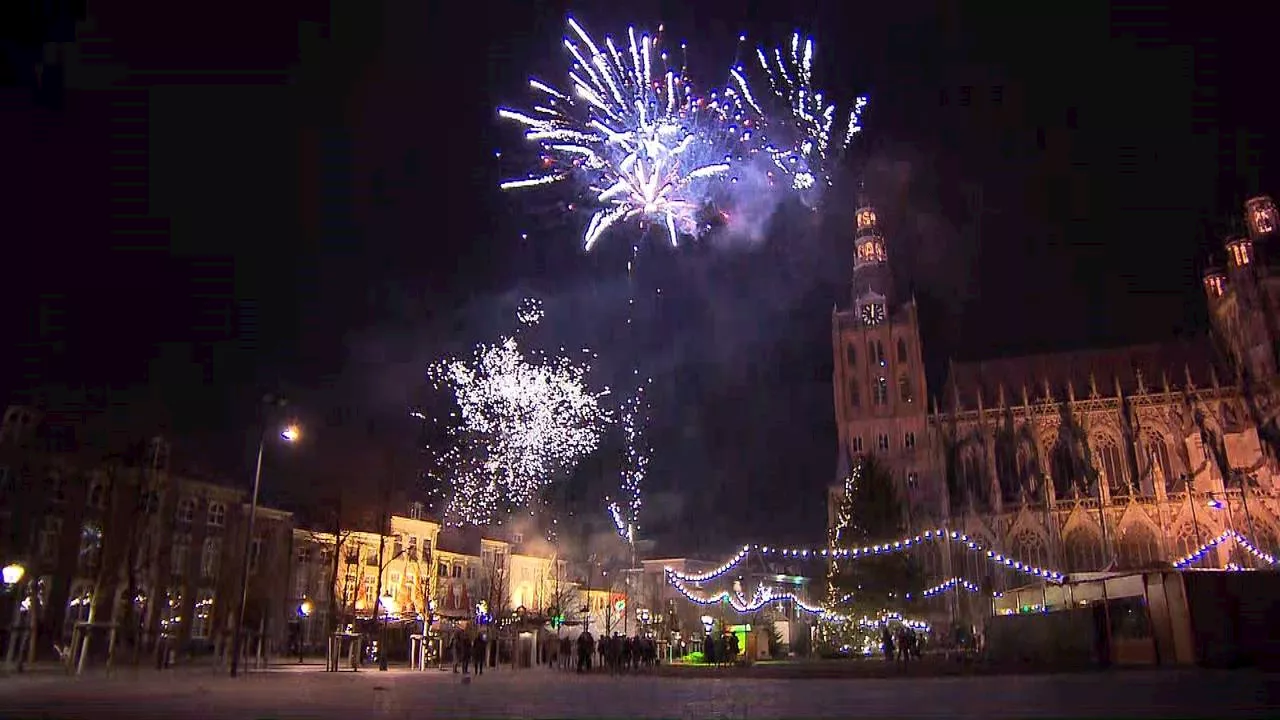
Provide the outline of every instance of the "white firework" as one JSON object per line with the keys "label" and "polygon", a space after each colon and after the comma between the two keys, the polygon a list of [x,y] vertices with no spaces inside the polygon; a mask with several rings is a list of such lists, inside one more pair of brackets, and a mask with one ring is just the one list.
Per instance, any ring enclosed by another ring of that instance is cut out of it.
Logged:
{"label": "white firework", "polygon": [[587,364],[564,357],[548,358],[537,352],[523,352],[515,338],[507,337],[495,345],[480,345],[469,359],[449,359],[431,366],[428,376],[438,386],[451,390],[458,406],[449,449],[437,459],[445,475],[441,480],[453,490],[446,516],[454,523],[486,524],[500,509],[526,508],[544,486],[575,466],[581,458],[596,450],[611,415],[600,401],[610,391],[593,392],[586,383]]}
{"label": "white firework", "polygon": [[[682,69],[671,69],[657,39],[629,28],[625,53],[609,36],[600,47],[572,17],[567,22],[573,36],[563,40],[571,61],[568,76],[572,90],[564,93],[538,80],[529,81],[540,102],[529,112],[500,108],[500,116],[526,126],[525,138],[541,147],[543,168],[538,174],[502,183],[504,189],[529,188],[567,180],[582,182],[594,211],[583,237],[584,248],[589,251],[610,228],[621,222],[634,221],[662,226],[673,246],[681,236],[697,235],[701,229],[698,215],[711,204],[722,182],[733,181],[732,168],[752,151],[751,119],[743,119],[733,90],[700,98]],[[655,54],[663,67],[655,67]]]}

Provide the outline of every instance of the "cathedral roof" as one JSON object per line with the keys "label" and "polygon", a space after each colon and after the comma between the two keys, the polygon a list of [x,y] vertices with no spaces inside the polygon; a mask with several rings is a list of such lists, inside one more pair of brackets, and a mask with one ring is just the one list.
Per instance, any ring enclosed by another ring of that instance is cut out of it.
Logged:
{"label": "cathedral roof", "polygon": [[1183,389],[1189,384],[1201,388],[1213,386],[1217,379],[1232,377],[1217,361],[1215,351],[1208,338],[1192,340],[1136,345],[1106,349],[1093,349],[950,364],[942,405],[949,410],[960,409],[976,409],[980,398],[984,407],[996,407],[1002,394],[1007,405],[1023,404],[1023,389],[1031,402],[1043,401],[1047,387],[1055,401],[1068,400],[1070,391],[1078,401],[1091,398],[1095,387],[1098,397],[1115,397],[1117,385],[1126,396],[1142,392],[1163,392],[1166,378],[1171,389]]}

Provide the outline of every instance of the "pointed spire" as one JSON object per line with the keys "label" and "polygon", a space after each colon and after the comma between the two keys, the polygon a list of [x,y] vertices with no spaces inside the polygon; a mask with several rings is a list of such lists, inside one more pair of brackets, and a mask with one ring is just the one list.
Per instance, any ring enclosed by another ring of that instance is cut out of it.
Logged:
{"label": "pointed spire", "polygon": [[1097,385],[1096,376],[1094,372],[1090,370],[1089,381],[1090,399],[1096,399],[1100,397],[1100,394]]}
{"label": "pointed spire", "polygon": [[1192,391],[1196,389],[1189,366],[1189,364],[1184,364],[1185,382],[1185,390]]}
{"label": "pointed spire", "polygon": [[1053,402],[1053,398],[1050,381],[1046,376],[1043,380],[1044,394],[1046,402]]}
{"label": "pointed spire", "polygon": [[1006,401],[1005,390],[1003,382],[1000,382],[998,386],[998,396],[997,400],[998,404],[998,407],[1003,408],[1007,405]]}
{"label": "pointed spire", "polygon": [[982,413],[984,409],[984,400],[981,383],[979,383],[976,390],[976,394],[977,408],[979,413]]}
{"label": "pointed spire", "polygon": [[1113,374],[1113,382],[1115,393],[1115,397],[1120,398],[1124,396],[1121,383],[1118,374]]}
{"label": "pointed spire", "polygon": [[936,394],[931,394],[930,398],[932,407],[932,414],[936,415],[939,414],[938,398]]}
{"label": "pointed spire", "polygon": [[1075,402],[1076,398],[1073,379],[1068,376],[1067,387],[1068,398],[1070,402]]}
{"label": "pointed spire", "polygon": [[1162,370],[1161,377],[1163,391],[1166,395],[1171,392],[1171,387],[1167,371]]}
{"label": "pointed spire", "polygon": [[1025,407],[1031,405],[1029,397],[1028,389],[1024,381],[1021,388],[1023,406]]}
{"label": "pointed spire", "polygon": [[1218,389],[1220,387],[1220,383],[1217,372],[1216,367],[1212,364],[1210,364],[1210,374],[1211,384],[1214,389]]}

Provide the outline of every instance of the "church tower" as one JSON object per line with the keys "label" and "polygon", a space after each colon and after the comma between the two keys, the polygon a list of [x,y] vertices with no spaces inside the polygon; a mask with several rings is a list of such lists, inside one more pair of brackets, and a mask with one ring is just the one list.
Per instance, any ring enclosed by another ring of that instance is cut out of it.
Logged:
{"label": "church tower", "polygon": [[1246,201],[1244,211],[1246,233],[1232,236],[1225,241],[1226,271],[1214,267],[1206,271],[1204,281],[1210,315],[1217,336],[1231,356],[1236,366],[1256,380],[1273,377],[1277,371],[1277,342],[1280,338],[1280,329],[1277,325],[1277,311],[1280,307],[1280,276],[1273,275],[1265,261],[1265,249],[1277,229],[1278,218],[1275,203],[1267,196],[1257,196]]}
{"label": "church tower", "polygon": [[832,326],[834,361],[833,389],[840,448],[837,483],[842,491],[844,477],[857,458],[871,454],[892,472],[908,516],[936,516],[943,506],[940,493],[945,484],[935,466],[928,430],[927,390],[916,303],[898,298],[894,292],[887,245],[876,210],[864,190],[860,190],[853,234],[854,256],[850,307],[833,309]]}

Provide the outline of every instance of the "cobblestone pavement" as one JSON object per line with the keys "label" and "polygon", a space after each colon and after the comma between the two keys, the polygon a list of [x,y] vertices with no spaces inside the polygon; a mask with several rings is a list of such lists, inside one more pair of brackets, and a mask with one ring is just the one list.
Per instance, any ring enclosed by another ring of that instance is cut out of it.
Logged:
{"label": "cobblestone pavement", "polygon": [[169,718],[237,720],[241,718],[505,718],[633,717],[654,718],[892,717],[1280,717],[1280,676],[1249,672],[1175,671],[905,679],[777,680],[583,676],[538,670],[488,672],[467,685],[454,673],[407,671],[325,673],[313,668],[264,672],[233,679],[207,672],[123,673],[110,678],[99,675],[76,678],[53,675],[0,678],[0,718]]}

